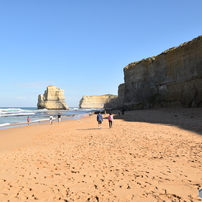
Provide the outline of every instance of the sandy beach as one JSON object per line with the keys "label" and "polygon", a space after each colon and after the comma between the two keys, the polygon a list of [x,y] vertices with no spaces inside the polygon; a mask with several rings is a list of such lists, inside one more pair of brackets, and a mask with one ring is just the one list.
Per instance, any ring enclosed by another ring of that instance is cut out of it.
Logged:
{"label": "sandy beach", "polygon": [[202,108],[194,109],[158,109],[126,111],[124,115],[118,116],[114,116],[114,123],[113,128],[109,129],[106,116],[103,122],[102,129],[98,129],[95,115],[76,120],[63,121],[59,124],[55,121],[52,126],[48,123],[39,124],[0,130],[0,201],[3,202],[47,202],[61,201],[66,202],[162,202],[176,201],[178,202],[193,201],[202,201],[198,196],[198,191],[202,186]]}

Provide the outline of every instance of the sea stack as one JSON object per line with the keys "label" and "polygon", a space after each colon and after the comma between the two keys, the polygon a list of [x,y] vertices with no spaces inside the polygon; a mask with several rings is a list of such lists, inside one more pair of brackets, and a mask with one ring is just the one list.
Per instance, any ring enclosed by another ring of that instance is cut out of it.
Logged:
{"label": "sea stack", "polygon": [[38,103],[37,105],[38,109],[58,110],[67,110],[69,109],[66,103],[65,104],[64,90],[61,89],[51,85],[49,86],[48,86],[44,93],[45,94],[40,94],[38,97]]}

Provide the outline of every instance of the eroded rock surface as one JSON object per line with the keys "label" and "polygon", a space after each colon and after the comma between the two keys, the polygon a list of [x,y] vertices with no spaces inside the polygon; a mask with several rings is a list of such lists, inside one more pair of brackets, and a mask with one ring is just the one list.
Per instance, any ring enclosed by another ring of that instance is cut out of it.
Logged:
{"label": "eroded rock surface", "polygon": [[54,86],[50,85],[51,86],[48,86],[44,93],[45,94],[40,94],[38,97],[38,103],[37,105],[38,109],[43,109],[45,108],[49,110],[67,110],[68,108],[67,104],[65,103],[64,90],[62,90]]}
{"label": "eroded rock surface", "polygon": [[99,108],[97,109],[106,108],[114,108],[115,104],[116,104],[116,100],[118,96],[116,95],[107,94],[105,95],[101,95],[87,96],[83,96],[81,100],[80,101],[79,107],[82,108]]}
{"label": "eroded rock surface", "polygon": [[130,64],[124,68],[125,89],[124,100],[124,107],[131,109],[157,107],[202,107],[202,36],[199,36],[191,41],[184,43],[177,47],[171,48],[154,57],[152,57],[136,62]]}

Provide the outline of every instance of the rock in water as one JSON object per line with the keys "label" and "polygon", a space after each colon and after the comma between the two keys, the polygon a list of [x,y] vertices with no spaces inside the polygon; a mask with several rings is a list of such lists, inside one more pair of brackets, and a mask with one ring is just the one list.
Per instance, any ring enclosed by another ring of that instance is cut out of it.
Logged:
{"label": "rock in water", "polygon": [[62,90],[54,86],[50,85],[51,86],[48,86],[43,95],[41,93],[38,97],[38,103],[37,105],[38,109],[43,109],[45,108],[49,110],[67,110],[69,109],[66,103],[65,104],[64,90]]}

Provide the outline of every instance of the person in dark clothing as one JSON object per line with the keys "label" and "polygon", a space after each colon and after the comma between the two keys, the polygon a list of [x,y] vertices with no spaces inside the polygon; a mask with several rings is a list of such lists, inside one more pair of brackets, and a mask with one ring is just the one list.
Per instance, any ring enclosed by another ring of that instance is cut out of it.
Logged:
{"label": "person in dark clothing", "polygon": [[98,128],[100,128],[98,129],[102,128],[102,124],[103,118],[101,113],[99,112],[97,115]]}
{"label": "person in dark clothing", "polygon": [[58,114],[58,118],[57,116],[58,120],[58,125],[61,121],[61,114]]}

